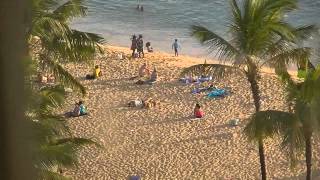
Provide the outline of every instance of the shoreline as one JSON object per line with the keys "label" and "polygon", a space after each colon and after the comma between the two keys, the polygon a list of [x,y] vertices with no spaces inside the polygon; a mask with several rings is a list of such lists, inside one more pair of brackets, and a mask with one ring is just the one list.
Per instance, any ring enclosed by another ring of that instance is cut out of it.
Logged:
{"label": "shoreline", "polygon": [[[170,53],[162,51],[155,51],[151,53],[145,52],[145,58],[141,58],[147,60],[157,58],[161,59],[163,61],[169,62],[170,64],[180,68],[185,68],[190,66],[204,63],[206,61],[207,63],[220,64],[231,65],[231,64],[227,62],[222,64],[219,60],[211,58],[198,57],[189,55],[180,55],[177,57],[174,56],[174,53]],[[110,51],[116,53],[123,53],[127,56],[125,57],[130,57],[132,52],[129,47],[120,46],[112,45],[102,45],[102,46],[106,52]],[[271,68],[265,66],[261,68],[261,73],[263,74],[267,74],[271,75],[276,76],[274,70]],[[288,69],[288,73],[295,78],[297,78],[297,71]]]}

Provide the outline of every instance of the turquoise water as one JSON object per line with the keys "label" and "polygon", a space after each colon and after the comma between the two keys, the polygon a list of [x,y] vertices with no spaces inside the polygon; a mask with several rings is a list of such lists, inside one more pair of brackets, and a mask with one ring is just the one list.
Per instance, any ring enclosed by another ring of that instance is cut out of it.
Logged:
{"label": "turquoise water", "polygon": [[[138,0],[87,0],[86,4],[90,10],[87,17],[75,20],[73,24],[76,28],[87,31],[98,33],[104,36],[110,44],[130,47],[130,36],[133,34],[143,34],[145,42],[150,41],[156,50],[171,52],[171,46],[173,39],[178,38],[182,47],[182,53],[197,56],[203,56],[207,54],[195,40],[189,36],[189,27],[193,24],[201,24],[224,36],[227,29],[225,26],[229,18],[229,0],[139,0],[144,7],[144,12],[140,12],[135,9],[138,3]],[[286,16],[289,21],[297,25],[306,24],[320,24],[320,0],[299,0],[300,10]]]}

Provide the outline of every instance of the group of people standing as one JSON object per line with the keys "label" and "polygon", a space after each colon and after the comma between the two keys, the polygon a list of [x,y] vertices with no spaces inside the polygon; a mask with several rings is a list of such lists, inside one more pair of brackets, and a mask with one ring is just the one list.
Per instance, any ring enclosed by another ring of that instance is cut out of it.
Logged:
{"label": "group of people standing", "polygon": [[144,52],[143,47],[144,43],[143,42],[143,38],[141,34],[140,34],[138,38],[137,39],[136,35],[133,35],[132,38],[131,48],[132,52],[132,57],[134,57],[135,59],[136,55],[136,50],[138,54],[139,59],[140,58],[143,58],[144,56]]}
{"label": "group of people standing", "polygon": [[[132,56],[134,58],[144,58],[144,45],[143,36],[140,34],[138,37],[138,39],[136,35],[133,35],[131,39],[131,44]],[[175,54],[175,56],[179,56],[179,51],[181,48],[180,44],[178,43],[178,39],[175,39],[172,45],[172,49],[174,50]],[[153,52],[153,49],[150,42],[148,42],[147,41],[146,46],[148,52]]]}

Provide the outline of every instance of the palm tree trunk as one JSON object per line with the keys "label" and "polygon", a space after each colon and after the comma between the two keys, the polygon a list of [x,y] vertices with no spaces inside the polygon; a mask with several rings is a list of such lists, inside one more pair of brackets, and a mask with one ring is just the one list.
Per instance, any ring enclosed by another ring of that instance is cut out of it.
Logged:
{"label": "palm tree trunk", "polygon": [[261,138],[259,141],[259,154],[260,162],[261,176],[262,180],[266,180],[267,179],[266,174],[266,165],[265,161],[264,148],[263,141]]}
{"label": "palm tree trunk", "polygon": [[311,136],[306,136],[305,139],[306,146],[305,148],[306,164],[307,169],[306,180],[311,180],[312,174],[312,149],[311,140]]}
{"label": "palm tree trunk", "polygon": [[261,111],[260,110],[260,102],[261,98],[260,95],[260,91],[259,86],[257,80],[258,75],[255,71],[254,73],[248,74],[247,77],[250,84],[250,86],[254,102],[255,110],[257,112]]}
{"label": "palm tree trunk", "polygon": [[[257,112],[261,111],[260,110],[260,100],[261,100],[259,87],[257,79],[258,79],[259,75],[257,71],[256,70],[256,66],[254,66],[254,70],[247,73],[247,77],[250,84],[250,86],[254,102],[255,110]],[[262,180],[266,180],[267,179],[266,174],[266,167],[264,151],[263,139],[259,139],[258,145],[259,149],[260,168],[261,170],[261,178]]]}

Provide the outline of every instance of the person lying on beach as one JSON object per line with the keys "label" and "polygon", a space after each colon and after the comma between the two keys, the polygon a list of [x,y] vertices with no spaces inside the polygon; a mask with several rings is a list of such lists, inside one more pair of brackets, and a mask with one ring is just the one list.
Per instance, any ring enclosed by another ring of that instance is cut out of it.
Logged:
{"label": "person lying on beach", "polygon": [[94,72],[95,73],[86,75],[86,79],[90,80],[93,79],[97,79],[97,78],[102,76],[102,72],[98,65],[96,65],[94,71]]}
{"label": "person lying on beach", "polygon": [[132,100],[128,103],[128,107],[138,107],[142,108],[144,105],[142,104],[144,104],[143,100],[141,100],[135,99],[137,100]]}
{"label": "person lying on beach", "polygon": [[160,102],[151,98],[147,98],[147,99],[143,101],[144,107],[150,109],[151,108],[156,107],[160,105]]}
{"label": "person lying on beach", "polygon": [[153,49],[150,42],[147,42],[146,45],[148,53],[149,52],[153,52]]}
{"label": "person lying on beach", "polygon": [[194,114],[195,118],[203,118],[204,117],[204,113],[201,109],[200,103],[199,105],[198,102],[195,106],[194,110]]}
{"label": "person lying on beach", "polygon": [[146,100],[142,100],[136,99],[137,100],[132,100],[128,103],[128,107],[133,107],[146,108],[150,108],[154,107],[159,106],[160,102],[155,100],[151,98],[147,98]]}
{"label": "person lying on beach", "polygon": [[196,94],[208,91],[212,91],[216,89],[218,89],[212,85],[211,85],[207,87],[197,88],[192,90],[192,93],[195,94]]}

